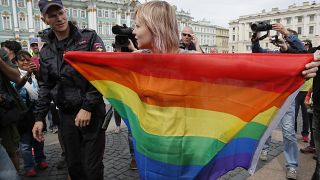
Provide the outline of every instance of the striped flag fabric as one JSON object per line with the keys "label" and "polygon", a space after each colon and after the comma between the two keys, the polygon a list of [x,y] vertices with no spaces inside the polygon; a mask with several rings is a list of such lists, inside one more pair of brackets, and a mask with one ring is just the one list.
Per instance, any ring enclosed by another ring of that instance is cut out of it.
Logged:
{"label": "striped flag fabric", "polygon": [[128,53],[73,52],[66,52],[65,58],[74,68],[94,85],[108,100],[125,120],[127,125],[131,130],[134,140],[135,155],[141,179],[216,179],[236,167],[243,167],[253,174],[263,144],[281,118],[297,91],[304,81],[301,73],[307,63],[313,60],[313,54],[214,54],[164,54]]}

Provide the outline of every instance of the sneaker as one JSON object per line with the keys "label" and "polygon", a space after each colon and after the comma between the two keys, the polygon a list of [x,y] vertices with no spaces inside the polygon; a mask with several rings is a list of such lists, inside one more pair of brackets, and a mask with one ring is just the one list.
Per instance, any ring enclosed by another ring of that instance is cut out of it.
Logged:
{"label": "sneaker", "polygon": [[262,150],[260,157],[260,160],[265,161],[269,160],[268,159],[267,154],[268,156],[268,151],[266,150]]}
{"label": "sneaker", "polygon": [[116,126],[116,130],[115,128],[114,133],[118,134],[119,132],[120,134],[120,126]]}
{"label": "sneaker", "polygon": [[303,142],[309,143],[307,142],[309,142],[309,138],[308,135],[303,135]]}
{"label": "sneaker", "polygon": [[299,152],[303,153],[308,154],[306,153],[311,153],[311,154],[315,153],[316,149],[315,151],[315,147],[308,146],[299,150],[301,151]]}
{"label": "sneaker", "polygon": [[288,179],[292,179],[296,180],[297,178],[297,172],[295,168],[291,167],[290,167],[287,169],[286,176]]}
{"label": "sneaker", "polygon": [[43,161],[39,163],[38,163],[37,167],[39,168],[37,169],[43,170],[48,168],[48,163],[44,161]]}
{"label": "sneaker", "polygon": [[25,172],[25,176],[28,177],[33,177],[37,175],[37,173],[34,168],[32,168],[30,169]]}
{"label": "sneaker", "polygon": [[315,154],[313,157],[314,160],[317,160],[317,156]]}
{"label": "sneaker", "polygon": [[55,134],[58,132],[58,128],[54,128],[52,133]]}
{"label": "sneaker", "polygon": [[132,159],[130,165],[130,169],[133,170],[137,170],[137,167],[135,159]]}

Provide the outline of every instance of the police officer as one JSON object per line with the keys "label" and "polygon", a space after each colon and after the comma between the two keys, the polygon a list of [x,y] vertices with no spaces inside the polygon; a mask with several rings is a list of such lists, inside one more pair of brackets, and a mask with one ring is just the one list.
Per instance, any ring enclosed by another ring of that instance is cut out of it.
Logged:
{"label": "police officer", "polygon": [[39,141],[43,141],[44,137],[42,132],[45,118],[50,106],[51,96],[59,109],[60,121],[60,127],[63,143],[65,147],[67,164],[70,177],[76,180],[92,179],[97,180],[103,179],[103,165],[102,161],[103,157],[105,142],[105,131],[100,128],[104,120],[105,106],[101,95],[95,88],[64,60],[63,53],[67,51],[106,51],[101,38],[92,30],[84,29],[80,30],[67,19],[67,15],[61,0],[39,0],[39,8],[42,14],[42,18],[43,22],[50,26],[50,30],[44,35],[43,40],[45,44],[40,52],[40,71],[39,84],[40,88],[38,100],[34,112],[36,119],[33,129],[33,135]]}

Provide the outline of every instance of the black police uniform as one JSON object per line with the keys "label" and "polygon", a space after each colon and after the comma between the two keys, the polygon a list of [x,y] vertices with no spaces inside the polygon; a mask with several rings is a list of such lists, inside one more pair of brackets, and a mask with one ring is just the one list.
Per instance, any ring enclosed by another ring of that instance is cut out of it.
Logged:
{"label": "black police uniform", "polygon": [[[58,41],[52,29],[44,36],[43,40],[46,43],[40,52],[40,58],[39,97],[34,112],[36,120],[44,120],[49,109],[52,98],[59,109],[60,121],[59,129],[61,132],[63,143],[65,147],[69,174],[72,179],[80,180],[85,179],[103,179],[103,165],[102,161],[103,157],[105,142],[105,131],[101,129],[105,113],[105,105],[103,101],[102,96],[92,85],[64,60],[63,53],[67,51],[106,51],[101,39],[94,30],[84,29],[80,30],[69,21],[70,30],[70,34],[68,38],[60,41]],[[92,113],[90,124],[83,128],[75,126],[75,118],[80,109],[86,110]]]}

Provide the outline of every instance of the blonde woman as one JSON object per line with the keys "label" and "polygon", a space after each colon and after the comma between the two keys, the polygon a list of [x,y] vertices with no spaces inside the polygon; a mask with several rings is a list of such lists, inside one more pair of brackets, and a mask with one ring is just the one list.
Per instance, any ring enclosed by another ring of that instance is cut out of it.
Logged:
{"label": "blonde woman", "polygon": [[135,27],[133,33],[137,40],[139,49],[149,49],[153,53],[180,53],[179,44],[179,38],[178,27],[176,17],[176,12],[174,8],[168,3],[164,1],[150,1],[138,7],[135,14]]}

